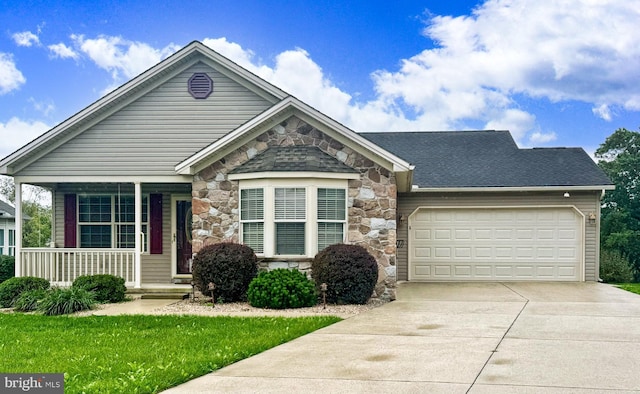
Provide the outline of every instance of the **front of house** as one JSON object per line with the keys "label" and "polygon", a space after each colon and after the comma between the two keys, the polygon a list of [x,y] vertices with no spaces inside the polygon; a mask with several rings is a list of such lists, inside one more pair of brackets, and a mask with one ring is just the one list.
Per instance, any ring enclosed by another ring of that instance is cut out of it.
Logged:
{"label": "front of house", "polygon": [[0,199],[0,255],[15,256],[15,250],[16,236],[15,229],[15,207],[10,203]]}
{"label": "front of house", "polygon": [[[170,286],[190,280],[192,256],[204,245],[225,241],[239,242],[252,246],[264,268],[286,267],[307,270],[314,255],[328,245],[343,242],[363,245],[376,259],[380,268],[376,295],[394,298],[393,289],[397,280],[548,280],[597,281],[600,195],[613,185],[581,149],[518,149],[508,132],[398,133],[358,134],[244,69],[196,41],[83,110],[0,162],[0,173],[15,177],[18,224],[21,213],[21,184],[44,186],[52,191],[54,214],[51,248],[25,248],[16,242],[17,274],[40,276],[65,286],[82,274],[109,273],[122,276],[130,287]],[[20,224],[16,226],[18,241],[22,237]]]}

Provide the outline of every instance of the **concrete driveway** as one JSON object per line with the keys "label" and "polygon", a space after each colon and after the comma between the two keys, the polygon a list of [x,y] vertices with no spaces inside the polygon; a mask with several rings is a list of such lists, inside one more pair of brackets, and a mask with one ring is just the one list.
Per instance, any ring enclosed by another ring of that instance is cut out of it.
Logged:
{"label": "concrete driveway", "polygon": [[325,328],[167,391],[173,393],[251,392],[323,392],[470,393],[588,393],[640,391],[640,297],[608,285],[591,283],[400,283],[398,290],[398,300],[381,307]]}

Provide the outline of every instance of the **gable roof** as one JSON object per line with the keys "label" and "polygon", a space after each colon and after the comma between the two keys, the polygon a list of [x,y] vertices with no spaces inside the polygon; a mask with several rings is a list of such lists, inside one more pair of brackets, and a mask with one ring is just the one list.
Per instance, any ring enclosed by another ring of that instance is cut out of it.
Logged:
{"label": "gable roof", "polygon": [[501,188],[554,187],[592,189],[611,189],[612,183],[604,173],[581,148],[545,148],[519,149],[508,131],[455,131],[453,132],[426,132],[362,133],[361,135],[415,165],[413,183],[421,189],[490,188]]}
{"label": "gable roof", "polygon": [[284,147],[271,147],[229,172],[229,174],[239,174],[263,172],[317,172],[340,173],[358,173],[358,171],[343,163],[314,146],[288,146]]}
{"label": "gable roof", "polygon": [[36,160],[61,145],[69,139],[118,110],[124,107],[169,79],[178,72],[187,68],[200,61],[215,65],[215,69],[273,103],[277,102],[287,97],[287,93],[247,70],[199,42],[194,41],[162,61],[106,95],[6,157],[0,160],[0,174],[12,175],[16,172],[13,167],[19,163],[24,166]]}
{"label": "gable roof", "polygon": [[1,199],[0,200],[0,217],[7,218],[15,218],[15,207],[11,204]]}
{"label": "gable roof", "polygon": [[289,96],[265,111],[177,165],[175,169],[176,173],[184,175],[189,174],[194,174],[248,142],[259,134],[279,124],[292,116],[296,116],[334,138],[339,142],[356,150],[383,167],[395,172],[399,191],[409,191],[411,187],[411,180],[414,166],[405,160],[378,145],[298,99],[293,96]]}

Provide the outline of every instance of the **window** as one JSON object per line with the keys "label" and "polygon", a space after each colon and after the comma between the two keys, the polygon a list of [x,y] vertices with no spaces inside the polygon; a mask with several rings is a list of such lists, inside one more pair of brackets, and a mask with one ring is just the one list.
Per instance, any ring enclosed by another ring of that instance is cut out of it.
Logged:
{"label": "window", "polygon": [[242,238],[244,243],[252,248],[254,252],[260,254],[264,253],[264,193],[263,189],[243,189],[241,192],[241,213],[240,217],[242,229]]}
{"label": "window", "polygon": [[11,256],[15,256],[15,241],[16,243],[15,236],[15,230],[9,229],[8,232],[8,255]]}
{"label": "window", "polygon": [[275,253],[278,255],[305,255],[305,249],[306,201],[306,188],[275,188],[275,245]]}
{"label": "window", "polygon": [[5,243],[4,235],[5,237],[4,229],[0,229],[0,255],[4,255],[5,253],[4,247]]}
{"label": "window", "polygon": [[347,219],[346,200],[346,181],[318,181],[319,186],[332,186],[324,187],[308,184],[309,180],[247,180],[240,183],[240,231],[241,241],[252,248],[257,253],[266,257],[283,256],[303,256],[312,257],[319,251],[332,244],[344,242]]}
{"label": "window", "polygon": [[[122,248],[129,249],[135,247],[135,197],[131,195],[87,195],[78,197],[78,228],[80,248]],[[143,252],[148,251],[148,196],[142,196],[142,231],[144,235],[143,246]]]}
{"label": "window", "polygon": [[317,200],[318,252],[330,245],[343,242],[346,220],[345,189],[339,189],[319,188]]}

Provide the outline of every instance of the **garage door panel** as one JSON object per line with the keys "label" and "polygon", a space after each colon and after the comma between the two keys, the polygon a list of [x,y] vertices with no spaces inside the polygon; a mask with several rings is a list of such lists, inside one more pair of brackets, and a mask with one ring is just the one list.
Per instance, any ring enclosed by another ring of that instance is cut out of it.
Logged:
{"label": "garage door panel", "polygon": [[582,217],[569,208],[504,209],[488,208],[472,209],[422,209],[412,216],[410,224],[410,280],[489,280],[493,279],[528,280],[580,280],[582,260]]}

